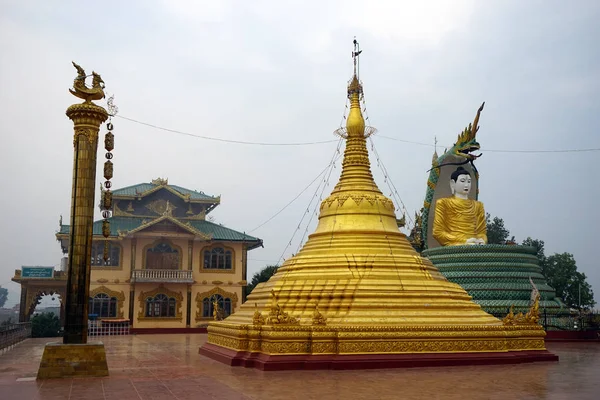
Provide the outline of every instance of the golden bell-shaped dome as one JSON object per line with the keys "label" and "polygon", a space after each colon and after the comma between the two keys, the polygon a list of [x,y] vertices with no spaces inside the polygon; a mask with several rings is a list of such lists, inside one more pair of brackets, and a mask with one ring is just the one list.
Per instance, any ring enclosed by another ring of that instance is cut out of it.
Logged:
{"label": "golden bell-shaped dome", "polygon": [[244,306],[225,321],[235,323],[248,323],[254,312],[254,303],[267,312],[275,301],[280,307],[303,323],[309,323],[316,306],[327,319],[328,325],[343,324],[425,325],[430,324],[482,324],[501,325],[500,321],[483,311],[460,286],[450,282],[426,259],[421,258],[398,227],[394,204],[377,187],[371,172],[365,132],[365,123],[360,106],[362,87],[355,74],[347,87],[351,105],[346,126],[346,143],[340,179],[330,195],[321,202],[319,220],[315,231],[296,255],[285,261],[279,270],[268,282],[256,287],[247,300],[253,305],[246,310]]}

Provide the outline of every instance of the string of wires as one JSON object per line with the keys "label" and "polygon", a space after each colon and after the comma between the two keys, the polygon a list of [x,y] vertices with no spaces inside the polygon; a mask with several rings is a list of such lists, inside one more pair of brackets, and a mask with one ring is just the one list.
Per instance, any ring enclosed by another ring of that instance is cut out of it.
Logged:
{"label": "string of wires", "polygon": [[[155,129],[163,131],[201,139],[219,142],[247,145],[268,146],[302,146],[326,144],[336,142],[336,139],[331,140],[304,142],[268,142],[248,141],[220,138],[196,134],[179,130],[168,128],[138,120],[128,117],[120,115],[114,117]],[[513,150],[503,149],[490,149],[484,148],[485,152],[510,153],[563,153],[586,152],[595,152],[600,151],[600,148],[563,149],[537,150],[523,150],[517,149]],[[430,147],[434,147],[434,144],[408,140],[382,135],[377,135],[378,138],[412,144]],[[448,148],[452,146],[444,146]]]}

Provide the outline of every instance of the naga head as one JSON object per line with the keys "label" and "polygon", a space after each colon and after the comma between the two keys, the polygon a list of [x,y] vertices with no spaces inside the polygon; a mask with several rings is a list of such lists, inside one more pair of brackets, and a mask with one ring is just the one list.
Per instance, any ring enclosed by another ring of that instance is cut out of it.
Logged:
{"label": "naga head", "polygon": [[93,79],[92,82],[92,87],[95,88],[105,89],[105,84],[100,75],[101,74],[95,73],[97,72],[92,72]]}
{"label": "naga head", "polygon": [[477,155],[472,152],[479,150],[480,146],[476,139],[476,134],[479,129],[478,123],[481,111],[484,109],[485,101],[478,110],[473,124],[469,124],[459,135],[455,144],[452,149],[454,155],[458,157],[463,158],[467,161],[472,161],[481,156],[481,154]]}

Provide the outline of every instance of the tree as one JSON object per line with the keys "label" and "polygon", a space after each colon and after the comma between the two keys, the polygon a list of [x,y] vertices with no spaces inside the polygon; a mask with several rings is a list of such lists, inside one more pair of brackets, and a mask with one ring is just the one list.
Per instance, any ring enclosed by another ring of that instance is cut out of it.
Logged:
{"label": "tree", "polygon": [[0,287],[0,308],[2,308],[7,300],[8,296],[8,289]]}
{"label": "tree", "polygon": [[539,264],[542,267],[543,273],[546,277],[546,263],[547,259],[544,252],[544,248],[545,244],[543,240],[533,239],[531,237],[527,237],[527,239],[523,240],[522,245],[526,246],[530,246],[535,248]]}
{"label": "tree", "polygon": [[250,283],[246,288],[246,294],[250,294],[255,287],[260,283],[268,281],[275,273],[279,267],[278,265],[270,265],[272,266],[267,266],[258,272],[254,274],[252,279]]}
{"label": "tree", "polygon": [[510,234],[509,230],[505,228],[503,219],[496,217],[492,219],[490,213],[486,213],[486,220],[487,232],[488,244],[507,244],[509,241],[514,243],[514,236],[508,241]]}
{"label": "tree", "polygon": [[60,336],[61,323],[58,317],[53,313],[42,313],[37,315],[36,315],[31,319],[32,337],[55,337]]}
{"label": "tree", "polygon": [[545,274],[549,285],[555,289],[557,296],[562,298],[566,305],[574,309],[582,308],[586,309],[591,308],[595,305],[592,288],[590,284],[586,282],[586,274],[577,271],[576,261],[571,253],[563,253],[557,254],[547,257],[545,265]]}

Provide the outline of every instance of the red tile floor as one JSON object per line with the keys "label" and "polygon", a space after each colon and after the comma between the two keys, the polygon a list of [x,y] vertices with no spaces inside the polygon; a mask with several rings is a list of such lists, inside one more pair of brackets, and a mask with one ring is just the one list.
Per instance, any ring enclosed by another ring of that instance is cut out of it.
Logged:
{"label": "red tile floor", "polygon": [[582,343],[548,343],[548,349],[561,357],[558,363],[523,364],[519,365],[370,370],[362,371],[295,371],[265,372],[237,367],[233,368],[198,355],[198,349],[207,338],[204,334],[183,335],[138,335],[102,338],[106,349],[110,376],[105,378],[59,379],[36,381],[35,377],[44,346],[50,339],[29,339],[0,354],[0,400],[43,399],[131,400],[150,399],[303,399],[575,399],[600,399],[600,342]]}

